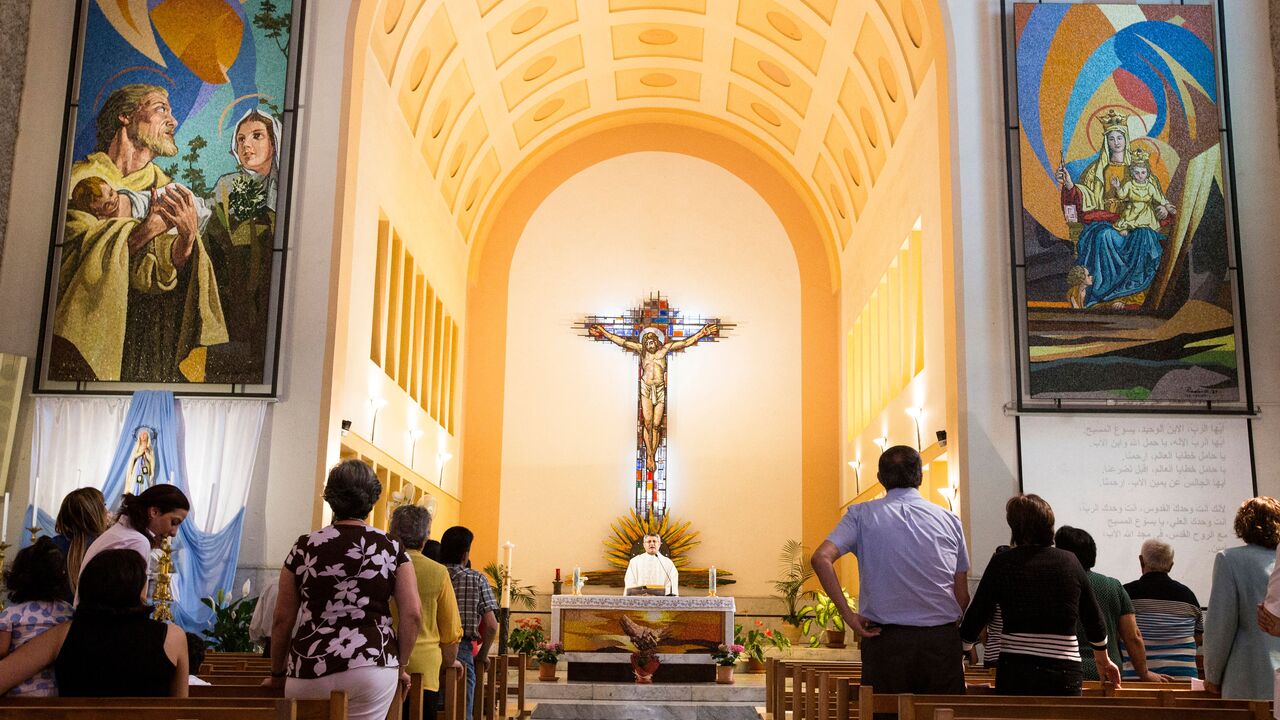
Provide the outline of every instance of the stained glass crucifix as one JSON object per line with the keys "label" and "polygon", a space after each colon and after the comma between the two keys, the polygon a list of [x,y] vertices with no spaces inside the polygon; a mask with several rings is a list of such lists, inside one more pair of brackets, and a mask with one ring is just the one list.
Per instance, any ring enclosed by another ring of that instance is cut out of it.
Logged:
{"label": "stained glass crucifix", "polygon": [[574,326],[585,330],[593,340],[610,342],[638,356],[637,444],[636,451],[635,499],[637,512],[644,518],[665,516],[667,507],[666,431],[668,414],[667,375],[669,356],[704,341],[711,342],[723,337],[722,332],[733,327],[717,318],[687,317],[671,306],[667,299],[655,292],[639,306],[619,315],[589,316]]}

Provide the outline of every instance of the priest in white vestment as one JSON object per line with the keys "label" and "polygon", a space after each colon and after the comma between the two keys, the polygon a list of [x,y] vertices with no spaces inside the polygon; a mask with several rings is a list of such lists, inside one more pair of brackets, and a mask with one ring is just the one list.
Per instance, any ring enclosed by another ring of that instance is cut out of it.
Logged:
{"label": "priest in white vestment", "polygon": [[672,561],[658,552],[661,541],[658,535],[646,535],[643,540],[645,553],[632,558],[629,563],[624,582],[627,594],[640,594],[632,589],[642,589],[648,586],[663,586],[666,595],[678,595],[678,572]]}

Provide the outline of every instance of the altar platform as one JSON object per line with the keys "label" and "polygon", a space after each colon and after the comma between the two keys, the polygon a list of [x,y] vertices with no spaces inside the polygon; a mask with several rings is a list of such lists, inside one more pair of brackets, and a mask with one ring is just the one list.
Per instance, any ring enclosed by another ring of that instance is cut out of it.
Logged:
{"label": "altar platform", "polygon": [[645,685],[633,683],[581,682],[561,680],[554,682],[530,682],[525,689],[533,720],[757,720],[762,717],[765,700],[764,675],[738,673],[732,685],[697,683],[670,683]]}
{"label": "altar platform", "polygon": [[714,683],[715,666],[710,653],[720,645],[733,639],[735,598],[698,596],[671,597],[596,595],[558,595],[551,598],[551,637],[564,646],[568,680],[626,684],[635,681],[630,661],[639,636],[656,642],[659,665],[653,676],[654,683]]}

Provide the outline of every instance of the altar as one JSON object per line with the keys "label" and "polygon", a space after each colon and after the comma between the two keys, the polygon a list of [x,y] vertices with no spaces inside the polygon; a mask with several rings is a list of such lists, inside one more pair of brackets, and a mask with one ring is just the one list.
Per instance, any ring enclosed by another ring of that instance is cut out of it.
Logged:
{"label": "altar", "polygon": [[721,644],[733,642],[735,605],[733,597],[584,596],[556,595],[551,598],[551,638],[564,646],[568,680],[627,682],[633,679],[630,656],[636,650],[631,633],[652,633],[657,640],[657,656],[661,664],[653,679],[657,682],[714,682],[716,665],[709,654]]}

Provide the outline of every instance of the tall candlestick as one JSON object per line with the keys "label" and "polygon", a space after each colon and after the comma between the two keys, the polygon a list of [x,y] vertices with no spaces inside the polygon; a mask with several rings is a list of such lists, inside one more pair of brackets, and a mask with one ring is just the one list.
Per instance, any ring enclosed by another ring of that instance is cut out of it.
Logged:
{"label": "tall candlestick", "polygon": [[503,581],[502,595],[500,607],[505,609],[510,607],[511,591],[512,560],[514,544],[508,540],[503,546],[505,550],[505,571]]}

